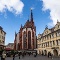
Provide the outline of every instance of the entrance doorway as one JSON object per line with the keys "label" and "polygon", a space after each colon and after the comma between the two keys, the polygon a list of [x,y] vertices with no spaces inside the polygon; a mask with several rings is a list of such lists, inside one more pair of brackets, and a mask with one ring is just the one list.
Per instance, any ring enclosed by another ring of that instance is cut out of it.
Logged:
{"label": "entrance doorway", "polygon": [[53,50],[54,56],[58,56],[58,51],[55,49]]}
{"label": "entrance doorway", "polygon": [[47,51],[45,49],[44,51],[44,55],[47,55]]}

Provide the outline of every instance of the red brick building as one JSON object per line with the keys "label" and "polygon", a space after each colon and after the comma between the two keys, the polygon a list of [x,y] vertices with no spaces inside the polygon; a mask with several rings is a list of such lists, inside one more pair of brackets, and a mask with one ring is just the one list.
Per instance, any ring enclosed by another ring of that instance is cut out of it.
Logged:
{"label": "red brick building", "polygon": [[21,27],[18,33],[15,33],[14,48],[16,50],[34,50],[36,47],[36,42],[37,44],[36,39],[36,26],[34,25],[33,16],[32,9],[31,12],[30,20],[27,20],[27,21],[23,27],[21,24]]}

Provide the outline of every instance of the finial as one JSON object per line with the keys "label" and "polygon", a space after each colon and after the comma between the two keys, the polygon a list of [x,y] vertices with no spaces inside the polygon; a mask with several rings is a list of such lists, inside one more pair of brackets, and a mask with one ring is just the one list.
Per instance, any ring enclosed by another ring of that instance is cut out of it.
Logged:
{"label": "finial", "polygon": [[15,38],[16,36],[16,30],[15,32]]}
{"label": "finial", "polygon": [[57,24],[59,22],[57,18]]}
{"label": "finial", "polygon": [[21,23],[21,27],[22,29],[22,25]]}
{"label": "finial", "polygon": [[15,30],[15,34],[16,36],[16,32]]}
{"label": "finial", "polygon": [[29,19],[29,14],[28,16],[28,21]]}
{"label": "finial", "polygon": [[48,26],[46,24],[45,29],[48,29]]}
{"label": "finial", "polygon": [[35,8],[33,7],[29,8],[32,10]]}
{"label": "finial", "polygon": [[32,10],[32,8],[29,9]]}

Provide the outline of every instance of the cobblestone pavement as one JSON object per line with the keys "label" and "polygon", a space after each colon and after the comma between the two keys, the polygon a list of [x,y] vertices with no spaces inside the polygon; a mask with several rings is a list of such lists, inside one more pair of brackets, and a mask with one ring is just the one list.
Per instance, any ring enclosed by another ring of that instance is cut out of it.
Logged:
{"label": "cobblestone pavement", "polygon": [[[53,57],[53,59],[46,57],[48,56],[43,56],[37,55],[39,56],[35,57],[32,55],[28,56],[24,56],[22,59],[22,55],[20,59],[19,58],[17,55],[14,60],[60,60],[60,57]],[[13,60],[13,57],[8,57],[4,60]],[[1,57],[0,59],[1,60]]]}

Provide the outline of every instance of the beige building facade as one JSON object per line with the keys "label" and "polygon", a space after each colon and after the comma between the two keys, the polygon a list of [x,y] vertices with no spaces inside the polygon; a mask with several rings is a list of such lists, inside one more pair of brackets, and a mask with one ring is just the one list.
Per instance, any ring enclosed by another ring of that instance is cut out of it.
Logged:
{"label": "beige building facade", "polygon": [[9,43],[7,44],[5,49],[7,50],[11,49],[9,50],[14,50],[14,43]]}
{"label": "beige building facade", "polygon": [[4,49],[5,45],[5,38],[6,32],[2,30],[4,29],[0,26],[0,50],[3,49]]}
{"label": "beige building facade", "polygon": [[47,25],[46,27],[42,34],[38,34],[37,45],[38,54],[41,54],[48,55],[48,52],[50,52],[55,56],[59,56],[60,54],[60,22],[57,21],[57,23],[53,28],[49,29],[48,29]]}

